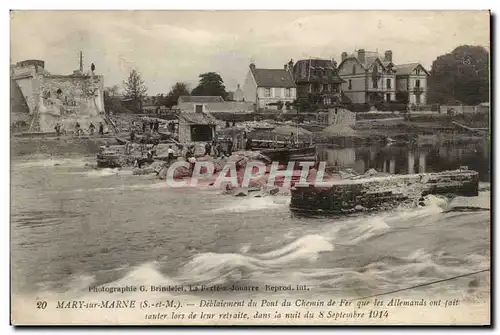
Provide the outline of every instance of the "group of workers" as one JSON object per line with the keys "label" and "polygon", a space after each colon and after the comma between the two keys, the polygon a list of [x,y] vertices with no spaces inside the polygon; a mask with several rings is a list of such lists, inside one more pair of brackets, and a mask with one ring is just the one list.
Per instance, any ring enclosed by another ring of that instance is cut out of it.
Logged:
{"label": "group of workers", "polygon": [[205,145],[205,150],[204,154],[206,157],[206,155],[215,157],[219,158],[224,156],[228,157],[231,156],[234,148],[234,144],[232,140],[230,139],[226,141],[218,141],[215,139],[213,139],[212,142],[207,142]]}
{"label": "group of workers", "polygon": [[[75,123],[75,127],[74,134],[78,136],[83,135],[85,132],[81,127],[80,123],[78,121]],[[65,133],[60,123],[55,123],[57,124],[53,127],[58,137],[59,136]],[[89,135],[93,135],[95,134],[95,130],[96,128],[92,122],[91,122],[87,130]],[[99,129],[98,134],[102,136],[103,134],[104,136],[104,126],[102,122],[100,122],[99,125]]]}
{"label": "group of workers", "polygon": [[[159,125],[160,123],[158,119],[154,120],[151,120],[149,123],[149,128],[151,131],[151,133],[158,133],[159,131]],[[142,133],[145,134],[147,129],[147,122],[144,121],[142,124]],[[134,123],[135,125],[135,122]]]}

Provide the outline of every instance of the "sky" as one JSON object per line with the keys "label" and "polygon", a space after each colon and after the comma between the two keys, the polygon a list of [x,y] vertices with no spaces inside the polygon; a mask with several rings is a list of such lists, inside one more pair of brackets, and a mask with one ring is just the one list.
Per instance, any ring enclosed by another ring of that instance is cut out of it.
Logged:
{"label": "sky", "polygon": [[70,74],[79,67],[79,51],[83,52],[84,69],[88,69],[93,62],[96,67],[96,73],[104,75],[105,86],[117,85],[121,87],[131,70],[138,70],[148,87],[148,95],[167,93],[175,82],[186,82],[192,89],[197,85],[199,73],[216,72],[222,76],[227,90],[234,90],[238,84],[243,85],[250,63],[255,62],[257,68],[280,68],[291,59],[323,58],[339,60],[343,51],[351,53],[358,49],[383,52],[392,49],[395,64],[419,62],[429,70],[435,58],[452,51],[458,45],[479,45],[489,49],[490,29],[489,13],[476,11],[13,11],[11,15],[11,63],[29,59],[44,59],[46,69],[53,74]]}

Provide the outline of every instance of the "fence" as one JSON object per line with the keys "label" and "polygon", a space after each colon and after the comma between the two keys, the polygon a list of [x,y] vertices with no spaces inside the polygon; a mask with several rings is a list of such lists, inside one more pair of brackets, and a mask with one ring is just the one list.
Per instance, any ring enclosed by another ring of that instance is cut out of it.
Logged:
{"label": "fence", "polygon": [[443,114],[447,114],[449,110],[452,110],[454,114],[464,114],[471,113],[484,112],[488,112],[489,110],[489,106],[485,106],[479,105],[475,106],[463,105],[441,105],[440,108],[440,113]]}

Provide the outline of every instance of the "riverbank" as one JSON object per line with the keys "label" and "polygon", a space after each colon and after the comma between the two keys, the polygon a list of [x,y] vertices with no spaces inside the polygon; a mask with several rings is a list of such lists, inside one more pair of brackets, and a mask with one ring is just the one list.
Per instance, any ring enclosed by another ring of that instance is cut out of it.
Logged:
{"label": "riverbank", "polygon": [[[312,113],[302,115],[276,112],[261,114],[259,118],[266,117],[262,122],[254,122],[257,113],[249,113],[241,114],[253,121],[236,121],[237,127],[242,125],[253,131],[248,132],[249,138],[273,140],[272,128],[280,125],[289,124],[294,125],[297,118],[303,118],[305,122],[297,123],[300,127],[312,132],[313,143],[320,144],[329,144],[338,147],[355,147],[374,144],[385,144],[390,143],[394,140],[406,143],[414,143],[425,137],[425,141],[433,144],[446,143],[458,143],[463,144],[483,142],[488,139],[489,132],[483,130],[475,131],[466,128],[489,128],[489,115],[484,113],[465,114],[453,116],[442,115],[437,113],[412,113],[409,120],[399,113],[360,113],[356,115],[357,121],[353,128],[354,132],[347,134],[324,134],[323,130],[328,126],[314,122]],[[125,138],[129,134],[108,134],[104,136],[87,136],[75,137],[70,135],[58,137],[50,133],[24,133],[11,136],[11,155],[47,154],[58,155],[71,153],[96,154],[101,146],[119,144],[115,137],[121,135]],[[125,128],[134,119],[140,120],[140,115],[118,114],[113,117]],[[223,119],[228,119],[228,112],[221,115],[215,115],[223,125]],[[275,121],[279,114],[291,119],[287,121]],[[259,128],[260,123],[267,125],[268,129]],[[457,123],[467,127],[459,127]]]}

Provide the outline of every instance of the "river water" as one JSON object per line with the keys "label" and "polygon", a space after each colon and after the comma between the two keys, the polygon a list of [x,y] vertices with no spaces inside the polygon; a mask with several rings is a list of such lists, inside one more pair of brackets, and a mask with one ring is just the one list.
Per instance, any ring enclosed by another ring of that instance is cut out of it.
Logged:
{"label": "river water", "polygon": [[[484,208],[490,208],[489,173],[489,154],[483,146],[470,145],[450,148],[388,148],[322,149],[321,154],[323,159],[340,166],[351,167],[361,172],[371,168],[397,173],[435,171],[453,169],[465,165],[480,172],[481,190],[479,197],[447,199],[431,196],[426,198],[427,206],[416,209],[400,208],[390,212],[337,218],[305,218],[292,215],[288,207],[289,197],[239,198],[223,195],[211,189],[172,189],[152,176],[132,176],[130,171],[96,170],[84,165],[94,163],[94,156],[25,156],[13,158],[11,180],[11,267],[13,295],[27,299],[49,295],[54,299],[110,296],[89,292],[88,286],[153,285],[219,285],[260,286],[260,292],[197,292],[190,295],[204,298],[266,297],[273,292],[262,292],[264,285],[306,285],[308,290],[299,294],[335,297],[359,297],[377,294],[490,268],[490,211],[444,212],[445,208],[468,205]],[[489,300],[489,271],[481,274],[411,290],[401,294],[421,296],[446,296]],[[168,292],[165,296],[175,296],[180,293]]]}

